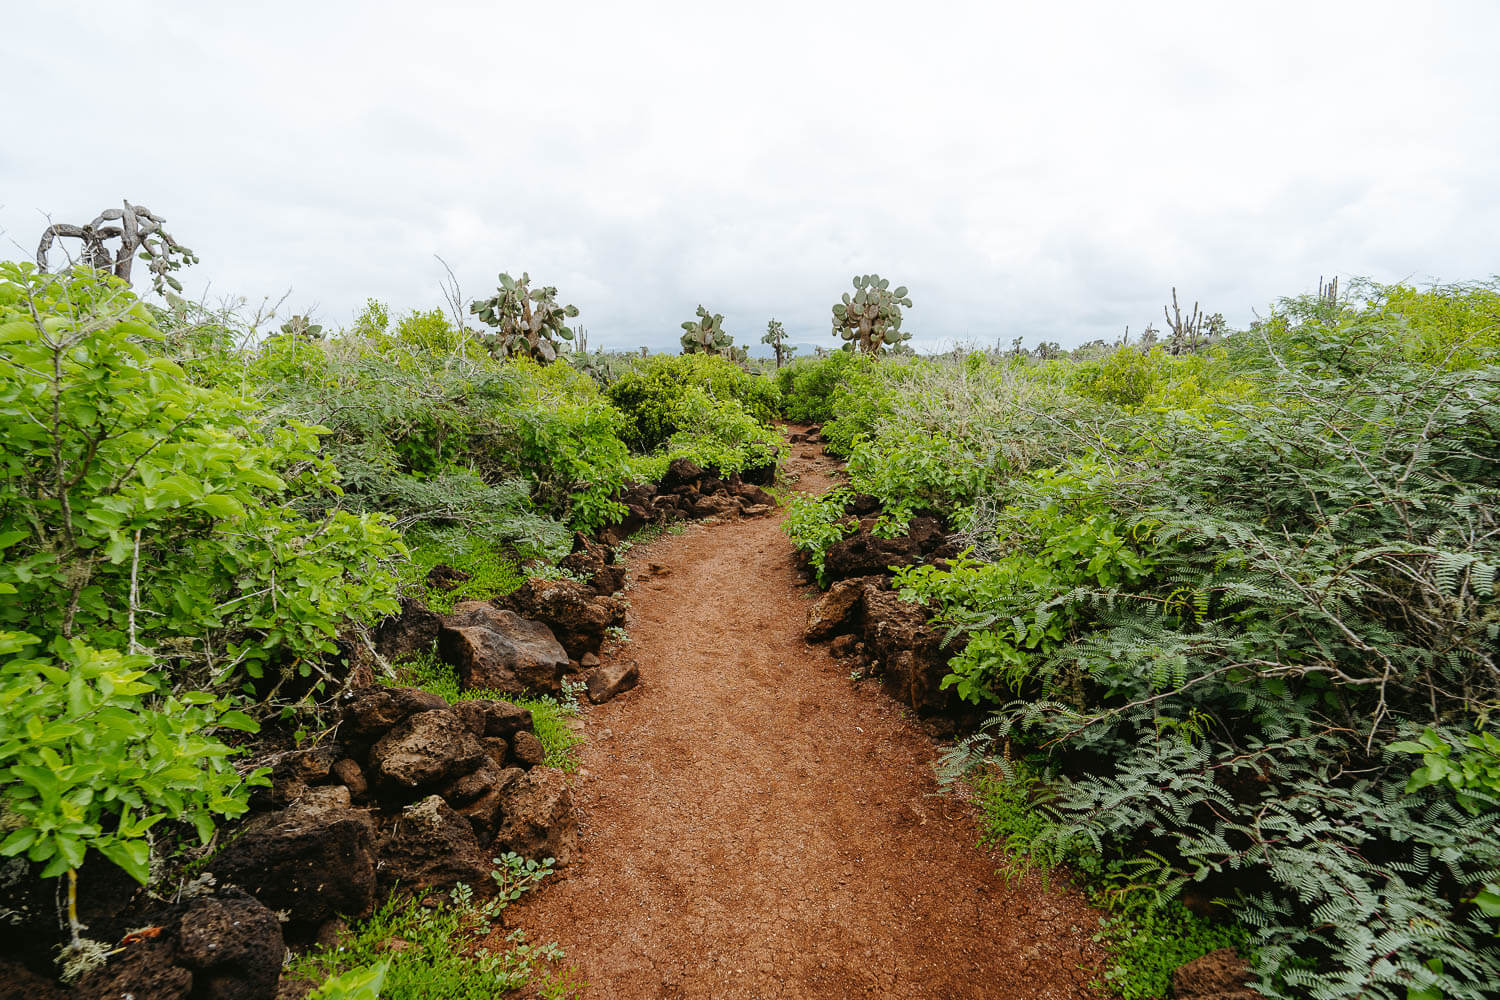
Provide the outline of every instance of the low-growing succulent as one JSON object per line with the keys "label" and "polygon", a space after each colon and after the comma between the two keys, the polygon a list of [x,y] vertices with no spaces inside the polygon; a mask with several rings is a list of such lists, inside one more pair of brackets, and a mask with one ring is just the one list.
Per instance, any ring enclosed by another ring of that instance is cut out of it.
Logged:
{"label": "low-growing succulent", "polygon": [[842,301],[833,306],[833,333],[846,341],[842,348],[847,351],[860,351],[874,355],[910,339],[911,333],[901,332],[902,307],[911,308],[913,304],[904,285],[890,290],[890,281],[874,274],[853,277],[855,293],[843,293]]}
{"label": "low-growing succulent", "polygon": [[544,364],[554,361],[559,353],[562,341],[572,341],[575,333],[565,325],[565,319],[579,316],[579,311],[574,305],[559,305],[556,300],[557,289],[551,285],[531,290],[529,275],[524,272],[519,280],[501,272],[497,293],[489,299],[473,301],[469,311],[496,331],[482,339],[492,354],[499,356],[524,355]]}

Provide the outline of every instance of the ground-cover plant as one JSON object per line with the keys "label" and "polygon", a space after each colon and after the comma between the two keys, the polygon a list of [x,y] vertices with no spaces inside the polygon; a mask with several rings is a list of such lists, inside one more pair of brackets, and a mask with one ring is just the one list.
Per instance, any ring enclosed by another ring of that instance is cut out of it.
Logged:
{"label": "ground-cover plant", "polygon": [[[576,996],[576,989],[559,993],[553,984],[573,982],[565,970],[554,969],[564,956],[555,944],[531,944],[520,930],[505,935],[503,950],[493,950],[480,942],[494,933],[501,914],[514,897],[508,894],[481,900],[469,886],[459,886],[435,909],[397,893],[336,947],[314,951],[294,959],[283,975],[289,981],[324,982],[334,977],[339,985],[325,984],[332,997],[369,996],[354,990],[369,990],[370,970],[383,969],[378,995],[393,1000],[486,1000],[528,987],[552,997]],[[536,880],[524,883],[523,889],[534,887]]]}
{"label": "ground-cover plant", "polygon": [[[524,582],[525,576],[514,559],[500,552],[481,535],[471,534],[461,529],[444,529],[409,536],[410,560],[403,569],[403,582],[417,593],[425,606],[440,614],[450,614],[458,603],[473,600],[487,600],[510,593]],[[446,588],[430,586],[426,580],[431,570],[439,565],[462,569],[468,578]]]}

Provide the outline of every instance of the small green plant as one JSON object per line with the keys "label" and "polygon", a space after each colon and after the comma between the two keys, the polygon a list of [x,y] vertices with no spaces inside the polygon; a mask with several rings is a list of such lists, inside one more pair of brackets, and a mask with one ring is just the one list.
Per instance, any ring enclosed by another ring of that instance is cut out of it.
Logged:
{"label": "small green plant", "polygon": [[540,861],[523,858],[514,852],[507,852],[501,856],[493,859],[496,869],[491,873],[499,891],[498,898],[503,905],[513,902],[538,886],[546,877],[552,873],[556,863],[554,858],[545,858]]}
{"label": "small green plant", "polygon": [[1406,788],[1408,794],[1429,786],[1441,786],[1452,790],[1460,806],[1472,815],[1477,815],[1500,800],[1500,737],[1489,731],[1476,731],[1465,734],[1461,739],[1451,742],[1429,726],[1416,741],[1398,741],[1389,747],[1394,752],[1422,756],[1422,766],[1411,775]]}
{"label": "small green plant", "polygon": [[[457,604],[472,600],[486,600],[508,594],[522,584],[525,578],[513,559],[499,552],[483,538],[462,531],[444,530],[415,535],[410,552],[410,563],[403,575],[407,584],[420,590],[423,603],[438,614],[450,614]],[[469,577],[446,591],[427,584],[426,579],[431,570],[439,564],[462,569]]]}
{"label": "small green plant", "polygon": [[557,288],[548,286],[531,290],[529,275],[524,272],[519,280],[506,273],[499,274],[499,290],[491,298],[470,303],[470,312],[497,331],[486,341],[486,346],[497,356],[524,356],[544,365],[557,359],[562,341],[571,341],[575,334],[565,323],[566,319],[579,316],[576,306],[557,304]]}
{"label": "small green plant", "polygon": [[833,334],[844,339],[843,350],[852,352],[856,350],[869,355],[877,355],[888,349],[894,349],[912,336],[901,331],[902,307],[911,308],[913,304],[904,285],[890,290],[890,281],[874,274],[853,277],[854,294],[844,293],[841,302],[833,306]]}
{"label": "small green plant", "polygon": [[788,512],[782,527],[797,550],[806,554],[810,565],[815,569],[819,583],[823,585],[826,554],[829,548],[858,529],[845,512],[846,505],[853,495],[847,488],[839,487],[818,496],[792,496],[787,505]]}
{"label": "small green plant", "polygon": [[390,959],[367,966],[359,966],[338,975],[331,976],[323,985],[307,995],[306,1000],[378,1000],[390,967]]}
{"label": "small green plant", "polygon": [[724,316],[720,314],[711,314],[700,304],[696,309],[698,321],[685,321],[681,325],[684,332],[680,340],[683,354],[699,353],[713,355],[729,355],[732,350],[733,339],[722,330]]}

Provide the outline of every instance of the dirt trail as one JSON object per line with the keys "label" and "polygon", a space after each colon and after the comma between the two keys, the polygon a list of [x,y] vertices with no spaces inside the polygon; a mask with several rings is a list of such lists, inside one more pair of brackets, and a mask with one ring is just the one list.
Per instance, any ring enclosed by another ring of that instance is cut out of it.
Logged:
{"label": "dirt trail", "polygon": [[[1102,953],[1092,941],[1096,919],[1078,897],[1027,878],[1007,885],[991,859],[974,848],[975,828],[960,803],[932,797],[934,745],[874,683],[852,684],[823,649],[801,639],[811,594],[798,585],[790,547],[775,518],[694,526],[631,552],[630,637],[605,653],[639,661],[642,686],[586,714],[587,744],[576,789],[582,816],[581,858],[508,916],[534,940],[560,942],[597,998],[770,998],[775,997],[1088,998]],[[807,492],[829,486],[834,467],[815,447],[799,446],[787,470]]]}

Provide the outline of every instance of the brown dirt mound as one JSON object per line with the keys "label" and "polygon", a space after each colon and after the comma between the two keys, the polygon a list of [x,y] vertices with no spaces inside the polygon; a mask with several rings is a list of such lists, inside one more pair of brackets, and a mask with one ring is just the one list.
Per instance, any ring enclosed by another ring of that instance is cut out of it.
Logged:
{"label": "brown dirt mound", "polygon": [[[854,686],[824,650],[801,638],[814,593],[802,587],[778,517],[698,526],[631,552],[630,643],[607,645],[605,655],[639,662],[641,686],[590,712],[577,791],[583,818],[579,858],[556,882],[508,913],[534,940],[558,940],[598,998],[713,997],[1076,998],[1102,995],[1090,987],[1104,956],[1092,940],[1098,918],[1077,895],[1028,876],[1006,883],[994,859],[975,849],[973,818],[954,800],[932,797],[935,746],[901,707],[870,682]],[[834,464],[805,445],[786,471],[797,489],[815,491],[829,486]]]}

